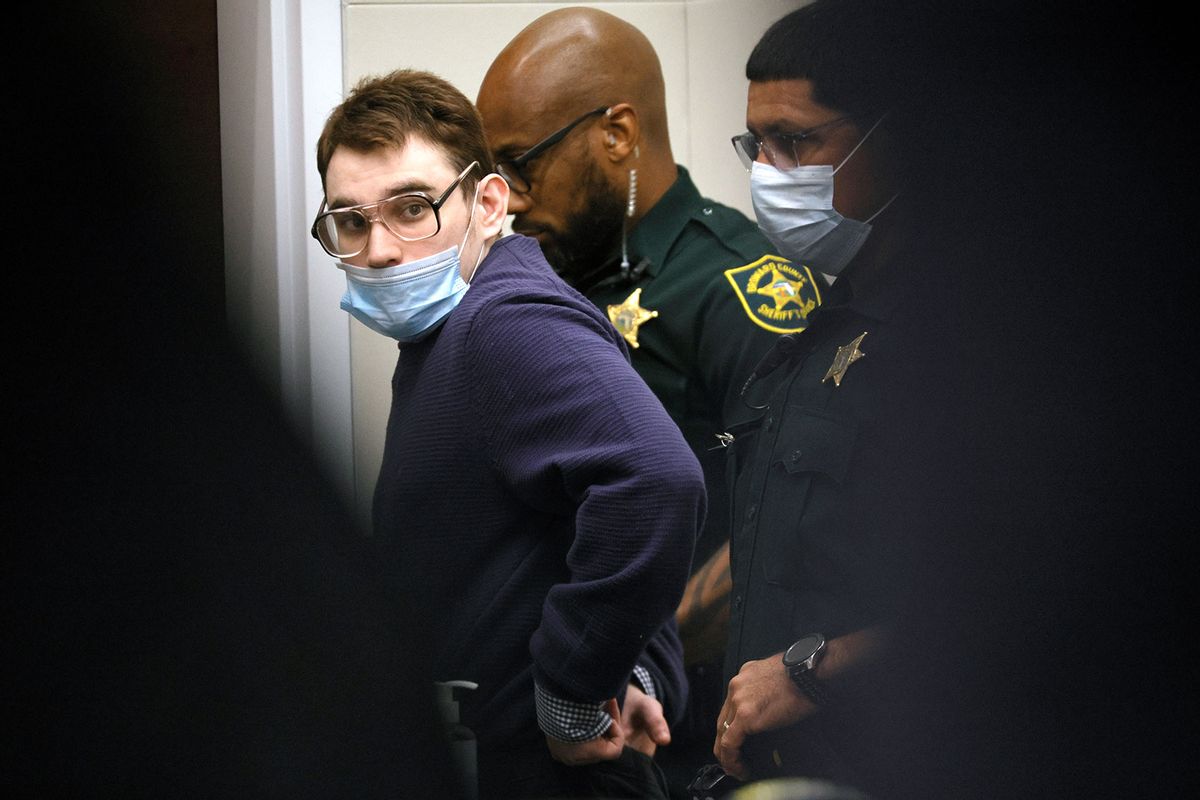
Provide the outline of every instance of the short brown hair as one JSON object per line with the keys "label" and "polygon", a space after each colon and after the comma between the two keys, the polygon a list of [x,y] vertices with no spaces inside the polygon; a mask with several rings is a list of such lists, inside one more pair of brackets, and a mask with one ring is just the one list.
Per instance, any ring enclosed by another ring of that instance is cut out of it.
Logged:
{"label": "short brown hair", "polygon": [[323,187],[332,153],[340,146],[363,152],[385,147],[403,148],[408,136],[415,134],[424,138],[445,153],[452,167],[459,172],[477,160],[481,169],[472,171],[461,185],[466,193],[472,193],[480,177],[492,171],[493,167],[480,116],[472,103],[450,83],[430,72],[402,69],[383,76],[369,76],[359,81],[344,100],[329,116],[317,144],[317,164]]}

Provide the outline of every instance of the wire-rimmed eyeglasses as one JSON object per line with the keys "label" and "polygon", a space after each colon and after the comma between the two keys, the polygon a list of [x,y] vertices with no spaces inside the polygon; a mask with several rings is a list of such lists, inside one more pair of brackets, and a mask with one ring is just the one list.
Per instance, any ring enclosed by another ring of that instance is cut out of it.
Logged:
{"label": "wire-rimmed eyeglasses", "polygon": [[409,192],[392,196],[375,202],[327,210],[324,200],[311,228],[311,234],[329,255],[342,259],[356,256],[366,249],[373,223],[379,220],[391,234],[404,241],[419,241],[436,235],[440,230],[440,208],[472,170],[480,165],[478,161],[472,161],[436,200],[423,192]]}
{"label": "wire-rimmed eyeglasses", "polygon": [[522,170],[528,163],[562,140],[577,126],[589,118],[606,112],[611,106],[601,106],[578,117],[533,146],[521,155],[513,159],[499,161],[496,166],[496,171],[508,184],[512,190],[523,193],[530,191],[530,183]]}
{"label": "wire-rimmed eyeglasses", "polygon": [[760,137],[748,131],[731,137],[731,141],[740,160],[746,170],[750,172],[752,164],[757,160],[760,151],[765,154],[768,163],[779,169],[789,169],[800,165],[798,145],[819,132],[850,120],[850,116],[843,116],[804,130],[792,133],[768,133]]}

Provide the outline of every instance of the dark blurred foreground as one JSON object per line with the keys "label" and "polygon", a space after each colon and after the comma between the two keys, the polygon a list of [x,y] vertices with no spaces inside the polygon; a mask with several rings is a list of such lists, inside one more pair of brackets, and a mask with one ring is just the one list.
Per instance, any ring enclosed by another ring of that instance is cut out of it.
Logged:
{"label": "dark blurred foreground", "polygon": [[281,408],[225,337],[215,22],[215,3],[128,2],[31,16],[21,9],[11,30],[29,46],[9,117],[20,187],[8,196],[14,290],[10,293],[8,393],[15,402],[4,449],[16,513],[6,513],[5,602],[5,788],[35,796],[276,797],[454,797],[447,756],[433,710],[420,621],[412,617],[397,557],[364,538],[303,445],[284,424]]}

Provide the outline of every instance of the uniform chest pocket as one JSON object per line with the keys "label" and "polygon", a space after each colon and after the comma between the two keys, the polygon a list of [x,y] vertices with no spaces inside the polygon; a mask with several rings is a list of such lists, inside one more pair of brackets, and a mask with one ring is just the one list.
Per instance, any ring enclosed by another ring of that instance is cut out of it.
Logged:
{"label": "uniform chest pocket", "polygon": [[843,573],[843,555],[847,543],[838,540],[844,526],[838,525],[842,511],[843,487],[850,466],[858,429],[852,421],[798,407],[788,407],[779,424],[780,428],[772,452],[772,462],[760,528],[776,545],[763,561],[764,576],[769,583],[787,586],[819,586],[837,582]]}
{"label": "uniform chest pocket", "polygon": [[826,476],[839,485],[844,481],[857,432],[851,422],[818,414],[811,411],[789,408],[781,424],[773,455],[773,461],[790,474],[816,473]]}

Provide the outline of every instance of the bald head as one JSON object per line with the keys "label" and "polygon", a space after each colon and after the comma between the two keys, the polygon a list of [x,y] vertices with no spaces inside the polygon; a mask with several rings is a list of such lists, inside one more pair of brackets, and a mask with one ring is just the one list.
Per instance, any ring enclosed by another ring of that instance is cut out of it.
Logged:
{"label": "bald head", "polygon": [[636,27],[613,15],[596,9],[579,7],[556,10],[541,16],[518,34],[498,55],[483,80],[477,105],[493,112],[500,105],[519,104],[543,118],[565,121],[596,106],[628,103],[637,111],[641,151],[669,151],[664,85],[660,63],[651,43]]}
{"label": "bald head", "polygon": [[619,254],[622,236],[652,208],[676,180],[677,172],[669,142],[663,78],[659,60],[649,40],[635,27],[615,16],[592,8],[570,8],[548,12],[521,31],[498,55],[483,80],[477,102],[491,151],[513,188],[509,201],[513,232],[537,237],[548,260],[572,285],[583,286],[602,275],[615,251]]}

